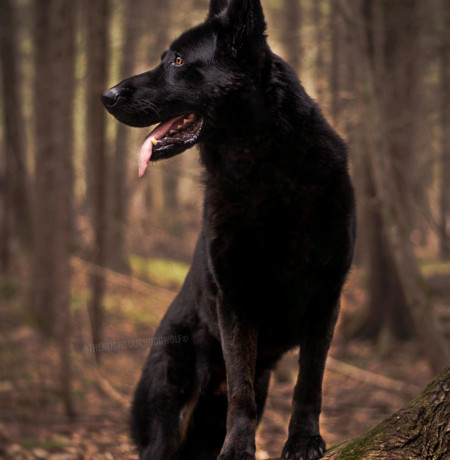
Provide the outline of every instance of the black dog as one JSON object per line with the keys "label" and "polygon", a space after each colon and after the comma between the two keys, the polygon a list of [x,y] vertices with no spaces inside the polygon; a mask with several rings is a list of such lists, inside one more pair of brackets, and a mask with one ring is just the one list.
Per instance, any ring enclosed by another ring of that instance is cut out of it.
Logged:
{"label": "black dog", "polygon": [[[148,162],[171,157],[199,142],[204,173],[205,192],[203,222],[190,271],[181,290],[159,326],[157,337],[167,337],[167,344],[152,347],[135,394],[132,412],[133,435],[142,460],[250,460],[255,458],[255,431],[263,412],[271,371],[282,354],[300,345],[300,373],[294,393],[288,439],[282,453],[284,459],[320,459],[326,448],[319,431],[322,380],[326,358],[338,313],[340,293],[351,262],[355,235],[354,195],[348,174],[346,147],[305,92],[292,69],[269,49],[265,35],[265,21],[259,0],[212,0],[206,22],[182,34],[163,55],[160,65],[147,73],[129,78],[103,94],[102,99],[109,112],[127,125],[143,127],[162,122],[145,140],[140,151],[140,176],[144,174]],[[169,337],[182,335],[188,339],[171,343]]]}

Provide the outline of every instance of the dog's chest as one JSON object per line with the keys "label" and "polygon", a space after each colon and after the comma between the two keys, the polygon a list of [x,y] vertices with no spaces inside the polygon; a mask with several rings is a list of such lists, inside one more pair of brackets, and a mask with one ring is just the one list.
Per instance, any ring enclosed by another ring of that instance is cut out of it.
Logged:
{"label": "dog's chest", "polygon": [[205,217],[207,221],[208,248],[213,270],[217,279],[233,286],[244,284],[261,292],[270,289],[276,290],[290,281],[298,278],[310,259],[311,242],[313,237],[311,213],[312,207],[300,193],[280,197],[279,193],[269,193],[259,184],[245,194],[240,196],[234,191],[229,195],[222,194],[216,199],[206,203]]}

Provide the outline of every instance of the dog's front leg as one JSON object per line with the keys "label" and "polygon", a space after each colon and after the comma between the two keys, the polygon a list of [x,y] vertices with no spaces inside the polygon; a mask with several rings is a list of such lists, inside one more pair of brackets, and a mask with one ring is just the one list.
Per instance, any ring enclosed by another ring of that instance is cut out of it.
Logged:
{"label": "dog's front leg", "polygon": [[254,388],[257,342],[257,331],[239,311],[234,304],[228,304],[221,299],[218,303],[218,315],[222,346],[226,366],[228,398],[227,425],[227,434],[218,460],[255,460],[255,434],[257,422],[257,413]]}
{"label": "dog's front leg", "polygon": [[[319,430],[319,416],[321,411],[322,393],[322,383],[326,360],[333,333],[338,311],[338,305],[329,309],[328,317],[323,312],[323,316],[305,318],[305,329],[300,347],[300,370],[294,391],[292,413],[289,425],[289,435],[282,454],[282,458],[288,460],[316,460],[321,458],[326,450],[326,446]],[[333,301],[332,305],[337,305]]]}

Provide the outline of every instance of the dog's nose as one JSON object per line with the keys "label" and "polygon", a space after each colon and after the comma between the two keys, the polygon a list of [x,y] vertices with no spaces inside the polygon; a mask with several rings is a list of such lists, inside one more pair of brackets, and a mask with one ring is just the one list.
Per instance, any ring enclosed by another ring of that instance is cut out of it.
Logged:
{"label": "dog's nose", "polygon": [[110,107],[114,106],[118,99],[120,95],[120,91],[119,91],[115,88],[113,88],[106,91],[102,94],[101,99],[105,107]]}

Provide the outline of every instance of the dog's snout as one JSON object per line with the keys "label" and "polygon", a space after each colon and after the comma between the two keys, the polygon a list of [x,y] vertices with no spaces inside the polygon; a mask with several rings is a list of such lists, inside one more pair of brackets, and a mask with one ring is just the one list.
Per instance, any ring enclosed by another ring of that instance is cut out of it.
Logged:
{"label": "dog's snout", "polygon": [[124,97],[124,96],[132,91],[128,88],[124,87],[125,88],[119,88],[115,87],[106,91],[102,94],[101,99],[106,108],[112,108],[118,101],[120,97]]}

